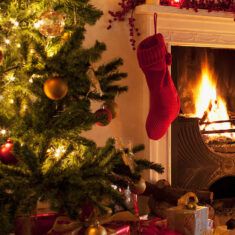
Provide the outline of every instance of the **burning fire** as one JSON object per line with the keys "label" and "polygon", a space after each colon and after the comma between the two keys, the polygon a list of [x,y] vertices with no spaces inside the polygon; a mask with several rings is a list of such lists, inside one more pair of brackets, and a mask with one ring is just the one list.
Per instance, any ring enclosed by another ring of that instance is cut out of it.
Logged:
{"label": "burning fire", "polygon": [[[211,122],[223,120],[229,120],[229,116],[227,110],[226,104],[222,97],[218,96],[216,92],[216,83],[214,78],[213,80],[213,73],[209,69],[207,62],[203,67],[201,77],[201,81],[198,87],[197,92],[195,99],[195,116],[201,118],[205,122]],[[220,123],[213,123],[208,125],[204,124],[200,126],[200,129],[206,131],[215,130],[219,130],[223,129],[224,130],[233,128],[230,122],[222,122]],[[231,133],[223,133],[222,136],[228,137],[232,138]],[[214,134],[213,134],[209,136],[214,136]]]}

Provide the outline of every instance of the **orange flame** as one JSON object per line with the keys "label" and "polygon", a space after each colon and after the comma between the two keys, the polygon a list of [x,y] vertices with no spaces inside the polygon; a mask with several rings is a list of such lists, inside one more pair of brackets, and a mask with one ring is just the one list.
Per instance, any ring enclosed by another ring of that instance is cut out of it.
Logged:
{"label": "orange flame", "polygon": [[[195,114],[194,116],[201,118],[202,118],[206,111],[207,113],[205,121],[207,122],[211,122],[221,120],[229,120],[229,116],[227,110],[226,104],[223,98],[217,95],[216,90],[216,84],[214,76],[207,63],[204,64],[201,75],[201,80],[196,91],[197,94],[195,98]],[[208,125],[201,125],[200,129],[209,130],[213,130],[230,129],[231,127],[231,123],[227,122],[223,122],[225,123],[216,123]],[[220,134],[227,137],[232,137],[231,134],[226,133],[224,134]]]}

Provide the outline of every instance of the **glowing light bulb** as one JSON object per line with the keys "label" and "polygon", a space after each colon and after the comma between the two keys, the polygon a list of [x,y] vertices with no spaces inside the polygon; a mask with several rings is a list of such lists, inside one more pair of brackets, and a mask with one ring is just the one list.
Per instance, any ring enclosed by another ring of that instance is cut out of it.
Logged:
{"label": "glowing light bulb", "polygon": [[18,47],[16,48],[18,48],[22,47],[21,46],[20,42],[19,44],[18,42],[16,46]]}
{"label": "glowing light bulb", "polygon": [[10,20],[12,24],[16,27],[20,26],[19,25],[19,22],[16,20],[11,18]]}
{"label": "glowing light bulb", "polygon": [[13,98],[12,100],[11,98],[9,101],[10,104],[13,104],[14,102]]}
{"label": "glowing light bulb", "polygon": [[9,39],[5,39],[5,43],[8,44],[10,44],[10,40]]}
{"label": "glowing light bulb", "polygon": [[34,22],[34,26],[37,30],[43,23],[43,20],[41,20],[37,21],[35,24]]}
{"label": "glowing light bulb", "polygon": [[9,81],[15,81],[16,77],[12,76],[10,78],[9,76]]}
{"label": "glowing light bulb", "polygon": [[54,156],[57,158],[61,157],[64,152],[65,154],[65,150],[66,151],[64,147],[58,147],[55,151]]}
{"label": "glowing light bulb", "polygon": [[1,135],[6,135],[7,131],[4,129],[3,129],[0,131]]}
{"label": "glowing light bulb", "polygon": [[13,23],[15,27],[18,27],[19,26],[19,22],[18,21],[14,21]]}

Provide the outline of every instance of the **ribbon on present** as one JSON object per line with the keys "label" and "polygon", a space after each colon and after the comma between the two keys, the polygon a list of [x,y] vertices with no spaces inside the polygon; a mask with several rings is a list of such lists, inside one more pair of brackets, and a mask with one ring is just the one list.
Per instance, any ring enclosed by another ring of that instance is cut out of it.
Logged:
{"label": "ribbon on present", "polygon": [[[58,233],[69,235],[77,235],[81,231],[85,224],[83,222],[77,221],[73,221],[66,216],[59,216],[56,220],[51,230],[46,234],[51,235]],[[108,216],[102,217],[98,219],[100,225],[101,224],[107,224],[112,222],[116,222],[120,221],[125,222],[135,222],[139,221],[139,218],[128,211],[124,211],[122,212],[118,212],[111,216]],[[109,232],[110,233],[112,234],[113,232],[112,228]]]}
{"label": "ribbon on present", "polygon": [[179,198],[177,204],[178,206],[183,208],[195,210],[197,207],[198,203],[198,199],[195,193],[191,192],[189,192],[185,194]]}

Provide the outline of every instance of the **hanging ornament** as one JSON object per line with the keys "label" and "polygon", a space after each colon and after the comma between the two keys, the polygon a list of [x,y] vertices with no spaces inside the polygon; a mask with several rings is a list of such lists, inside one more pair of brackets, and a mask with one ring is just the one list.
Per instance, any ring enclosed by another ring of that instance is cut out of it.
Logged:
{"label": "hanging ornament", "polygon": [[39,32],[43,35],[47,37],[54,37],[59,36],[63,33],[65,24],[65,14],[52,10],[50,10],[43,13],[40,18],[40,21],[36,23],[37,27],[39,27]]}
{"label": "hanging ornament", "polygon": [[7,142],[0,147],[0,161],[5,164],[8,164],[13,165],[17,163],[17,160],[12,153],[13,147],[14,146],[13,142],[9,139],[8,138]]}
{"label": "hanging ornament", "polygon": [[2,64],[3,60],[3,53],[1,49],[0,51],[0,66]]}
{"label": "hanging ornament", "polygon": [[106,108],[102,107],[102,108],[98,110],[95,113],[95,117],[98,119],[102,119],[103,117],[103,120],[101,121],[96,122],[96,125],[102,126],[106,126],[107,125],[111,122],[112,118],[112,114],[110,110]]}
{"label": "hanging ornament", "polygon": [[46,80],[44,84],[44,92],[48,98],[52,99],[53,100],[59,100],[65,97],[68,91],[68,86],[66,82],[59,77],[57,76],[53,77],[52,77]]}
{"label": "hanging ornament", "polygon": [[90,66],[87,71],[87,75],[89,80],[90,80],[91,84],[90,91],[89,89],[88,95],[91,91],[92,92],[98,93],[101,96],[103,96],[103,92],[101,88],[100,83],[97,77],[96,77],[94,68],[91,66]]}
{"label": "hanging ornament", "polygon": [[146,185],[145,180],[141,177],[139,181],[131,185],[130,186],[131,191],[132,193],[140,195],[140,194],[144,193],[145,189],[146,189]]}
{"label": "hanging ornament", "polygon": [[93,225],[88,227],[88,229],[87,229],[85,234],[88,235],[106,235],[108,234],[105,228],[102,226],[98,224],[99,225]]}

